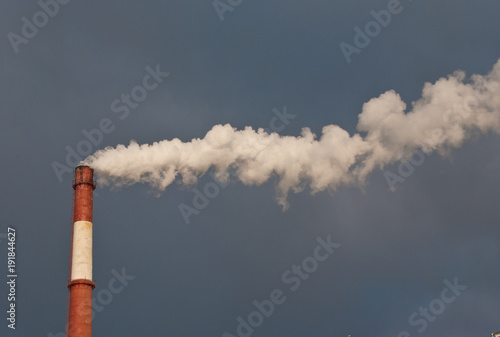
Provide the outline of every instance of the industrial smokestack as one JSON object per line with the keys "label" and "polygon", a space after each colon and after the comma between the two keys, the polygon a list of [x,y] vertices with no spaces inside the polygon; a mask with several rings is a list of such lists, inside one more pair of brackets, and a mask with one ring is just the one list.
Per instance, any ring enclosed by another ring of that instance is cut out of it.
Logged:
{"label": "industrial smokestack", "polygon": [[87,166],[77,166],[75,172],[73,186],[74,190],[73,211],[73,236],[70,268],[70,279],[68,285],[70,293],[68,324],[68,337],[92,337],[92,290],[96,287],[92,279],[92,243],[93,191],[95,188],[95,184],[93,176],[93,169]]}

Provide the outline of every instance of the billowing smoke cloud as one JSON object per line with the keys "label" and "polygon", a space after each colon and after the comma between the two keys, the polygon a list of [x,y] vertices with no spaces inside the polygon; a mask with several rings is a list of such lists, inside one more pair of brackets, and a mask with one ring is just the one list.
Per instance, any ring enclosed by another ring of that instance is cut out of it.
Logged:
{"label": "billowing smoke cloud", "polygon": [[260,185],[276,175],[277,183],[277,199],[280,205],[287,207],[287,196],[290,191],[298,192],[309,186],[312,193],[328,189],[333,190],[341,185],[355,185],[362,184],[370,172],[410,156],[413,151],[419,149],[427,153],[435,149],[442,153],[461,146],[464,141],[475,133],[500,132],[500,59],[488,75],[473,75],[467,79],[464,72],[459,71],[432,84],[426,82],[420,99],[413,103],[410,111],[395,91],[388,91],[364,104],[357,127],[359,134],[351,135],[337,125],[324,126],[319,138],[308,128],[303,128],[300,136],[296,137],[267,133],[262,129],[254,130],[250,127],[238,131],[229,124],[214,126],[204,137],[185,142],[175,139],[140,145],[133,141],[127,146],[119,145],[115,148],[108,147],[88,157],[83,163],[96,169],[99,184],[120,186],[146,182],[160,191],[176,180],[185,184],[192,184],[209,169],[214,168],[218,179],[226,182],[230,169],[242,183],[248,185]]}

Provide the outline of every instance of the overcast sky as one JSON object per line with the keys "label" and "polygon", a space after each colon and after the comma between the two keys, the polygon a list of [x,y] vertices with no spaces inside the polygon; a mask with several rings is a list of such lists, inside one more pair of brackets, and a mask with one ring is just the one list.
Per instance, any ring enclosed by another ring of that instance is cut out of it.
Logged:
{"label": "overcast sky", "polygon": [[[72,163],[99,149],[131,142],[150,143],[161,140],[202,138],[214,125],[230,123],[234,127],[268,128],[282,135],[298,136],[304,126],[319,134],[323,126],[335,123],[353,135],[364,103],[393,88],[408,105],[421,96],[423,86],[459,69],[471,74],[487,74],[499,58],[500,2],[493,0],[415,0],[265,1],[261,0],[179,1],[61,1],[0,1],[1,115],[1,235],[14,226],[17,236],[17,318],[15,331],[7,327],[7,286],[1,281],[2,336],[63,337],[67,313],[72,194]],[[141,184],[117,189],[97,186],[94,198],[94,278],[96,283],[93,328],[94,336],[286,336],[290,337],[433,336],[487,336],[500,329],[500,237],[498,197],[500,190],[500,136],[493,134],[479,135],[444,157],[434,152],[401,173],[400,162],[371,173],[363,187],[345,187],[312,195],[308,189],[288,197],[290,207],[285,212],[276,200],[276,177],[261,186],[249,187],[232,178],[226,186],[207,175],[190,188],[173,183],[160,195]],[[8,241],[0,235],[0,259],[6,267]],[[109,283],[119,275],[120,291],[110,292]],[[281,124],[275,121],[285,111],[293,116]],[[387,172],[400,177],[391,189]],[[371,37],[355,37],[369,25]],[[1,268],[4,281],[8,270]]]}

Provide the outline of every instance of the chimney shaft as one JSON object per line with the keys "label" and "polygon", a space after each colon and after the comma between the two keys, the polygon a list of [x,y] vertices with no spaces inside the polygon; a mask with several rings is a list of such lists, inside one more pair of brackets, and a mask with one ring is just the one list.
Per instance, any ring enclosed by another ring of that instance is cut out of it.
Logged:
{"label": "chimney shaft", "polygon": [[73,186],[74,190],[73,219],[73,235],[70,278],[68,285],[70,292],[68,331],[68,337],[92,337],[92,290],[96,287],[92,279],[92,225],[93,191],[95,188],[95,183],[93,177],[93,170],[87,166],[77,166],[75,172]]}

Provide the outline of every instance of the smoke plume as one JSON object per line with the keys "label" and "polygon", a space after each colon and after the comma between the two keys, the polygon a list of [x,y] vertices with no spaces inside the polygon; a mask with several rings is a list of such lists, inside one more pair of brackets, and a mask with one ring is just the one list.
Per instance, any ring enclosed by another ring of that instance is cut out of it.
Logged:
{"label": "smoke plume", "polygon": [[337,125],[324,126],[319,139],[308,127],[303,128],[300,137],[282,136],[276,133],[268,133],[261,129],[255,130],[250,127],[238,131],[230,125],[215,125],[202,139],[198,138],[185,142],[175,139],[140,145],[133,141],[127,146],[108,147],[88,157],[83,163],[94,168],[100,184],[119,186],[146,183],[161,191],[176,180],[185,184],[193,184],[212,167],[218,180],[227,181],[230,169],[244,185],[261,185],[275,175],[277,182],[277,200],[284,208],[288,207],[287,196],[290,191],[298,192],[309,186],[312,193],[328,189],[333,190],[342,185],[354,185],[363,184],[369,172],[408,157],[417,149],[427,153],[434,150],[442,153],[461,146],[473,133],[500,132],[500,59],[489,74],[466,77],[464,71],[458,71],[435,82],[424,84],[421,98],[413,103],[410,110],[395,91],[390,90],[364,104],[357,127],[358,133],[351,135]]}

